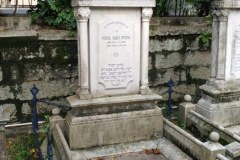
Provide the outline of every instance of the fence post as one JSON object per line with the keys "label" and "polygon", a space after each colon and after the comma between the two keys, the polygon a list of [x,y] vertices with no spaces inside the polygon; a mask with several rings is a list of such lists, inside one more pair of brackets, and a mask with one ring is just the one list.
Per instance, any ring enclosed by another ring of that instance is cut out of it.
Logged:
{"label": "fence post", "polygon": [[172,88],[174,85],[174,83],[172,79],[171,78],[168,82],[168,95],[169,93],[168,102],[167,117],[170,118],[171,118],[172,110],[172,95],[173,89]]}
{"label": "fence post", "polygon": [[6,147],[6,142],[5,127],[6,123],[10,120],[10,113],[3,110],[5,109],[1,108],[0,109],[0,159],[3,160],[7,160]]}
{"label": "fence post", "polygon": [[38,151],[37,153],[38,157],[39,160],[42,160],[42,154],[39,143],[37,134],[38,128],[38,119],[37,108],[37,104],[38,98],[37,100],[37,95],[39,91],[39,89],[34,85],[36,84],[34,84],[31,90],[30,90],[33,97],[32,99],[33,107],[33,116],[32,123],[34,135],[34,144]]}
{"label": "fence post", "polygon": [[51,141],[51,137],[50,128],[48,128],[47,135],[47,152],[48,160],[52,160],[52,147],[51,144],[52,146]]}

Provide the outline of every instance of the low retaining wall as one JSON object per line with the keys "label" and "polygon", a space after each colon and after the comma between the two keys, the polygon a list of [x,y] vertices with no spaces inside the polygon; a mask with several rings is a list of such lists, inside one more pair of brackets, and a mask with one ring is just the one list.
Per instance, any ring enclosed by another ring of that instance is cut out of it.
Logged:
{"label": "low retaining wall", "polygon": [[218,143],[217,137],[216,134],[218,133],[211,133],[210,140],[209,142],[203,142],[197,139],[193,136],[175,125],[166,119],[164,119],[163,130],[164,136],[184,150],[195,159],[204,160],[214,160],[218,159],[223,160],[229,160],[227,159],[229,158],[225,157],[226,147],[225,147]]}
{"label": "low retaining wall", "polygon": [[230,143],[235,142],[235,141],[240,143],[240,136],[239,136],[236,134],[231,133],[221,126],[219,126],[211,122],[206,118],[199,114],[194,111],[190,111],[188,114],[186,123],[186,127],[194,133],[199,133],[196,136],[206,137],[207,136],[213,131],[217,132],[220,135],[222,143]]}
{"label": "low retaining wall", "polygon": [[191,135],[189,134],[185,131],[179,128],[175,125],[173,124],[169,121],[165,119],[164,118],[164,123],[163,127],[164,131],[164,136],[168,138],[169,139],[174,142],[182,148],[187,152],[192,155],[192,156],[197,158],[200,159],[203,153],[203,147],[202,149],[203,144],[204,143],[195,138]]}

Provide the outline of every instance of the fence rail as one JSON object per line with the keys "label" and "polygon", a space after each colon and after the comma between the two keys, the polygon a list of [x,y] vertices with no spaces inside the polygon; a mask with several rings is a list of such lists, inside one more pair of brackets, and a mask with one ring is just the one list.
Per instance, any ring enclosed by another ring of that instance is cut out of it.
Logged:
{"label": "fence rail", "polygon": [[15,8],[17,4],[17,7],[22,8],[30,8],[28,7],[37,5],[38,0],[0,0],[0,8]]}

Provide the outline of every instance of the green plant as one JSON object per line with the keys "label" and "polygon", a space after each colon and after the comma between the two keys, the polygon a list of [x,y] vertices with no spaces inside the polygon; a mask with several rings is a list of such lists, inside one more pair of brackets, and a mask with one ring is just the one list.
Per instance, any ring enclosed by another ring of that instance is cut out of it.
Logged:
{"label": "green plant", "polygon": [[28,12],[28,13],[31,17],[33,22],[46,24],[51,26],[55,26],[55,27],[67,29],[73,31],[71,30],[76,30],[76,22],[74,16],[73,9],[71,6],[71,1],[69,0],[43,0],[45,1],[40,0],[36,6],[31,8]]}
{"label": "green plant", "polygon": [[212,33],[210,32],[204,32],[200,34],[198,38],[199,38],[199,42],[202,43],[203,47],[208,47],[212,39]]}
{"label": "green plant", "polygon": [[211,1],[213,0],[157,0],[156,7],[156,15],[159,16],[196,16],[203,17],[209,15],[210,11]]}
{"label": "green plant", "polygon": [[[36,159],[37,151],[37,150],[34,146],[34,141],[33,134],[29,134],[25,133],[27,134],[20,134],[16,136],[8,137],[7,140],[7,152],[8,160],[32,160]],[[42,141],[45,137],[45,135],[40,133],[39,134],[39,140]]]}

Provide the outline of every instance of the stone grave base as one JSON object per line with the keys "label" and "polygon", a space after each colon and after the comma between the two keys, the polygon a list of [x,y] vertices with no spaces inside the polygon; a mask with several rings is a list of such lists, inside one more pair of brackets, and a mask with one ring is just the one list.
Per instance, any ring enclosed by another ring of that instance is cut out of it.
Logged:
{"label": "stone grave base", "polygon": [[150,103],[146,104],[145,103],[141,104],[136,104],[121,106],[117,106],[88,109],[74,109],[69,111],[65,119],[66,123],[66,135],[68,143],[71,149],[88,148],[86,147],[100,146],[120,143],[151,139],[161,137],[163,132],[163,118],[161,109],[155,105]]}
{"label": "stone grave base", "polygon": [[[173,144],[165,138],[163,137],[155,139],[125,143],[118,144],[105,146],[86,148],[87,149],[70,150],[70,149],[63,135],[62,131],[59,126],[57,124],[53,131],[54,136],[53,140],[55,149],[55,153],[56,159],[52,159],[55,160],[79,160],[102,159],[98,157],[102,157],[107,156],[112,157],[109,159],[115,159],[117,154],[118,155],[122,155],[121,156],[127,153],[141,152],[146,150],[147,148],[148,150],[155,149],[159,149],[164,156],[168,159],[180,160],[184,159],[185,160],[190,160],[191,158],[189,157]],[[123,160],[131,160],[135,158],[130,157],[124,157],[125,159]],[[152,158],[151,158],[151,154],[147,154],[148,156],[149,157],[145,159],[154,159]],[[140,159],[143,159],[142,155]]]}
{"label": "stone grave base", "polygon": [[204,85],[199,88],[203,91],[203,98],[198,101],[196,109],[196,112],[208,119],[212,122],[218,125],[225,126],[240,124],[240,115],[239,117],[240,109],[240,90],[237,90],[238,87],[232,88],[228,87],[224,88],[217,88],[213,86],[208,85]]}

